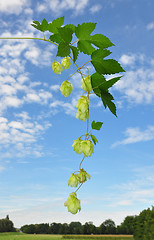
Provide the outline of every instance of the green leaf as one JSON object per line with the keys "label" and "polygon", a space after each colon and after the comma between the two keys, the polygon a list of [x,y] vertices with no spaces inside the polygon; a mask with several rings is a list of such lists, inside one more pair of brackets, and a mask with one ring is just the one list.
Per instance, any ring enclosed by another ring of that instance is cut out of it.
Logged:
{"label": "green leaf", "polygon": [[74,34],[76,27],[76,26],[72,24],[68,24],[64,26],[66,27],[64,28],[70,28],[73,32]]}
{"label": "green leaf", "polygon": [[91,75],[91,82],[94,93],[99,97],[101,97],[101,90],[100,88],[102,84],[106,82],[105,77],[102,75],[96,72],[95,73]]}
{"label": "green leaf", "polygon": [[58,33],[58,29],[56,28],[60,28],[64,23],[64,16],[59,18],[58,18],[52,21],[52,23],[49,23],[48,27],[48,31],[55,34]]}
{"label": "green leaf", "polygon": [[116,77],[109,80],[108,80],[101,85],[100,86],[99,88],[105,90],[109,89],[111,87],[118,81],[119,81],[122,76],[118,77]]}
{"label": "green leaf", "polygon": [[66,43],[70,43],[72,40],[72,38],[73,30],[69,28],[65,27],[61,28],[58,28],[58,31],[61,37]]}
{"label": "green leaf", "polygon": [[62,39],[60,34],[58,33],[56,34],[54,34],[49,37],[50,40],[59,44],[60,43],[65,41]]}
{"label": "green leaf", "polygon": [[75,62],[77,59],[79,52],[80,51],[76,48],[78,47],[70,46],[71,49],[73,54],[73,61]]}
{"label": "green leaf", "polygon": [[108,106],[109,110],[117,117],[116,112],[116,107],[114,103],[111,101],[115,99],[113,97],[108,91],[102,90],[101,93],[101,98],[105,108]]}
{"label": "green leaf", "polygon": [[64,57],[68,56],[70,53],[70,46],[67,44],[63,42],[61,43],[59,43],[57,54],[57,56]]}
{"label": "green leaf", "polygon": [[37,25],[40,24],[39,21],[33,21],[33,23]]}
{"label": "green leaf", "polygon": [[48,23],[46,19],[44,19],[43,18],[42,23],[40,23],[37,21],[33,21],[34,24],[31,24],[33,27],[43,32],[48,30]]}
{"label": "green leaf", "polygon": [[98,49],[93,52],[91,57],[93,61],[94,60],[101,59],[102,62],[103,59],[101,58],[104,58],[108,56],[112,53],[110,50],[104,49]]}
{"label": "green leaf", "polygon": [[79,51],[85,53],[83,54],[91,55],[95,50],[95,48],[91,45],[92,44],[85,40],[81,40],[79,41],[78,41],[77,45],[79,50],[81,50]]}
{"label": "green leaf", "polygon": [[92,63],[96,71],[101,74],[113,74],[121,72],[125,72],[125,71],[117,61],[112,59],[103,60],[102,58],[92,58]]}
{"label": "green leaf", "polygon": [[96,26],[96,23],[86,22],[88,23],[83,23],[80,25],[79,23],[78,25],[75,29],[75,34],[77,38],[81,40],[85,40],[89,38],[91,33],[93,32]]}
{"label": "green leaf", "polygon": [[92,129],[99,130],[101,129],[103,122],[97,122],[93,121],[91,124]]}
{"label": "green leaf", "polygon": [[48,30],[48,23],[46,19],[44,18],[42,21],[41,27],[43,32]]}
{"label": "green leaf", "polygon": [[90,55],[91,55],[94,50],[95,52],[95,49],[88,40],[89,40],[91,36],[90,35],[95,28],[96,24],[97,23],[93,23],[89,22],[88,23],[78,24],[78,25],[75,30],[75,33],[77,37],[79,40],[77,44],[79,50],[85,54]]}
{"label": "green leaf", "polygon": [[113,46],[115,45],[109,40],[110,39],[105,36],[101,34],[96,34],[92,36],[91,36],[89,40],[89,41],[97,47],[101,48],[105,49],[103,48],[107,48]]}
{"label": "green leaf", "polygon": [[41,24],[37,21],[33,21],[34,24],[31,24],[32,26],[38,30],[42,31]]}
{"label": "green leaf", "polygon": [[95,143],[99,143],[98,142],[97,138],[93,135],[92,134],[90,135],[92,140],[95,145],[97,144]]}

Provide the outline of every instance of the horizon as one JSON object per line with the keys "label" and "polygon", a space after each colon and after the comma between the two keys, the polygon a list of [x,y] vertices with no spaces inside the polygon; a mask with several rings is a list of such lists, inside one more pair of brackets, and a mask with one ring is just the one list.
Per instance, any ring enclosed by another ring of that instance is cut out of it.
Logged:
{"label": "horizon", "polygon": [[[77,109],[76,104],[81,93],[80,84],[80,76],[75,75],[70,79],[74,89],[68,99],[61,95],[59,89],[60,85],[73,71],[73,65],[67,70],[63,71],[61,75],[55,75],[51,68],[55,57],[56,47],[48,43],[31,40],[0,40],[0,123],[0,187],[1,191],[0,202],[0,217],[8,215],[16,227],[35,222],[59,222],[73,222],[78,221],[82,223],[92,221],[96,227],[107,219],[112,219],[117,226],[123,221],[125,217],[137,215],[143,210],[151,207],[154,202],[154,156],[153,152],[154,138],[154,50],[154,18],[153,14],[154,4],[153,0],[142,0],[138,3],[131,0],[59,0],[50,0],[37,1],[37,5],[33,0],[0,1],[0,37],[42,37],[41,33],[31,26],[33,20],[41,21],[45,18],[50,21],[62,16],[66,17],[64,23],[77,25],[87,21],[97,23],[94,33],[102,33],[116,45],[110,48],[112,52],[111,57],[119,62],[126,72],[122,74],[123,76],[115,85],[111,91],[114,97],[117,108],[117,119],[107,108],[105,111],[103,104],[98,98],[92,97],[91,102],[90,124],[93,120],[103,122],[101,130],[95,133],[98,143],[94,148],[94,154],[90,157],[86,158],[83,164],[84,169],[91,175],[91,179],[86,182],[78,192],[78,197],[81,201],[81,212],[73,216],[63,205],[72,189],[66,184],[72,172],[78,168],[81,157],[74,152],[72,147],[73,141],[83,134],[85,127],[85,123],[75,118]],[[86,58],[82,54],[77,61],[81,67]],[[90,75],[94,72],[93,66],[89,65]]]}

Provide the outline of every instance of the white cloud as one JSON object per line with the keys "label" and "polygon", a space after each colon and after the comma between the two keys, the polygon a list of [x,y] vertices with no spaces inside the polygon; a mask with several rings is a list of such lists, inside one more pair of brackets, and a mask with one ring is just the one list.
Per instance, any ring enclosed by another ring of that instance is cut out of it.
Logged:
{"label": "white cloud", "polygon": [[24,9],[25,8],[29,6],[30,4],[30,0],[7,0],[3,1],[4,0],[0,1],[0,12],[8,14],[15,14],[17,15],[21,13]]}
{"label": "white cloud", "polygon": [[[38,65],[43,66],[47,66],[51,65],[51,59],[52,59],[51,57],[53,56],[53,52],[55,48],[52,44],[51,46],[48,46],[42,50],[39,48],[35,46],[31,46],[31,48],[27,48],[29,49],[25,52],[25,58],[35,65],[40,66]],[[41,58],[39,57],[40,55],[41,57]]]}
{"label": "white cloud", "polygon": [[133,55],[123,55],[120,59],[121,63],[130,66],[131,69],[126,70],[126,72],[119,82],[113,88],[119,91],[123,94],[123,99],[127,99],[130,103],[137,104],[150,104],[153,102],[154,96],[154,71],[152,63],[153,63],[153,59],[149,59],[144,56],[145,55],[139,54],[141,55],[137,55],[131,54]]}
{"label": "white cloud", "polygon": [[54,85],[50,86],[50,88],[51,90],[56,92],[60,89],[60,85]]}
{"label": "white cloud", "polygon": [[18,107],[22,104],[22,100],[19,99],[19,98],[12,96],[14,97],[9,96],[8,97],[4,97],[3,101],[7,107]]}
{"label": "white cloud", "polygon": [[[41,124],[37,121],[32,120],[26,112],[23,112],[19,114],[16,114],[16,120],[9,121],[7,118],[1,117],[0,118],[0,143],[1,147],[0,148],[1,158],[7,158],[15,156],[20,157],[32,154],[32,155],[37,156],[41,156],[42,152],[41,151],[41,146],[38,146],[37,143],[38,139],[42,136],[42,134],[52,125],[47,122],[43,124]],[[4,153],[7,152],[7,155]]]}
{"label": "white cloud", "polygon": [[[101,223],[110,218],[114,220],[117,225],[118,225],[123,221],[126,216],[138,215],[141,212],[136,210],[129,211],[131,210],[127,210],[111,211],[113,212],[107,211],[93,211],[91,210],[87,211],[81,210],[80,214],[72,215],[67,213],[69,212],[65,211],[62,210],[60,206],[57,207],[55,203],[50,203],[45,204],[36,204],[32,207],[28,207],[25,209],[16,209],[15,207],[11,209],[11,208],[7,209],[7,213],[11,216],[11,220],[14,222],[16,227],[20,227],[26,224],[30,224],[31,223],[35,224],[36,222],[39,223],[45,222],[54,223],[52,222],[70,223],[73,221],[78,221],[84,224],[89,221],[93,222],[95,226],[100,226]],[[61,206],[63,206],[63,204],[62,200],[58,201],[56,200]],[[4,211],[2,212],[6,212],[6,210]],[[22,217],[24,214],[24,218]]]}
{"label": "white cloud", "polygon": [[97,5],[93,5],[90,9],[90,12],[93,14],[101,10],[102,6],[99,4],[95,4]]}
{"label": "white cloud", "polygon": [[126,135],[125,139],[124,139],[120,141],[118,141],[113,144],[112,143],[112,147],[116,147],[118,145],[124,145],[133,143],[149,141],[154,139],[154,126],[148,126],[146,130],[141,130],[137,127],[135,128],[131,128],[131,127],[126,129],[126,131],[124,133],[125,137]]}
{"label": "white cloud", "polygon": [[119,60],[121,63],[121,64],[128,65],[133,65],[134,64],[136,59],[136,55],[135,54],[128,56],[130,55],[123,54]]}
{"label": "white cloud", "polygon": [[39,103],[40,104],[47,104],[49,100],[50,99],[52,98],[52,94],[49,92],[42,89],[38,91],[37,92],[32,90],[31,93],[27,93],[27,94],[24,98],[24,100],[30,103],[35,102]]}
{"label": "white cloud", "polygon": [[[1,99],[0,104],[0,113],[4,112],[8,107],[21,107],[25,103],[36,102],[40,104],[48,104],[48,101],[52,98],[52,94],[47,90],[44,89],[49,87],[43,83],[39,82],[30,82],[29,75],[25,70],[25,65],[28,59],[32,63],[38,66],[50,65],[51,63],[52,52],[54,48],[53,46],[43,47],[42,49],[37,46],[32,40],[29,45],[29,41],[22,41],[24,42],[18,41],[10,41],[9,44],[7,40],[3,45],[1,42],[0,49],[1,64],[0,71],[0,82],[1,86],[0,91],[0,95]],[[25,56],[25,59],[22,57]],[[37,87],[37,89],[34,88]],[[38,88],[39,85],[39,90]],[[20,93],[20,98],[19,96]]]}
{"label": "white cloud", "polygon": [[147,25],[147,30],[153,30],[154,28],[154,22],[152,22]]}
{"label": "white cloud", "polygon": [[114,201],[109,200],[109,206],[112,207],[120,207],[120,210],[123,206],[126,210],[128,205],[129,209],[131,208],[134,209],[134,205],[136,210],[136,206],[140,207],[142,210],[152,205],[153,204],[154,194],[154,165],[150,165],[152,166],[146,166],[138,168],[132,169],[132,171],[131,175],[135,180],[122,183],[119,185],[114,185],[111,187],[112,191],[112,199],[114,199]]}
{"label": "white cloud", "polygon": [[89,2],[89,0],[57,0],[44,0],[44,2],[40,4],[38,4],[37,9],[40,12],[46,12],[50,10],[57,15],[60,15],[64,11],[72,10],[75,15],[81,14],[85,9],[87,6]]}
{"label": "white cloud", "polygon": [[75,116],[76,112],[76,110],[75,106],[76,100],[75,103],[73,98],[71,103],[70,103],[57,100],[53,101],[50,105],[50,109],[51,108],[55,111],[53,112],[52,110],[52,113],[56,113],[60,111],[62,110],[60,109],[64,110],[65,113],[72,116]]}

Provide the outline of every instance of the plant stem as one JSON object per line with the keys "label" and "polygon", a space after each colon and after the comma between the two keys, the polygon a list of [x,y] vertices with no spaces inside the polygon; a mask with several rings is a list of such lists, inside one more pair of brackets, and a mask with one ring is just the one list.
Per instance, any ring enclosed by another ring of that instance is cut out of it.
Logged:
{"label": "plant stem", "polygon": [[43,31],[44,40],[46,40],[44,32]]}
{"label": "plant stem", "polygon": [[80,184],[80,185],[75,192],[75,193],[79,190],[83,183]]}
{"label": "plant stem", "polygon": [[73,42],[70,46],[71,46],[75,43],[79,41],[78,38],[77,40]]}
{"label": "plant stem", "polygon": [[66,80],[67,80],[73,76],[77,71],[77,69],[74,73],[69,76]]}
{"label": "plant stem", "polygon": [[[87,123],[87,128],[86,137],[88,135],[89,129],[89,108],[88,106],[88,110]],[[89,91],[87,95],[88,101],[89,99]]]}
{"label": "plant stem", "polygon": [[81,75],[81,76],[83,79],[83,75],[80,69],[77,64],[73,61],[72,57],[69,55],[69,56],[77,68],[77,70]]}
{"label": "plant stem", "polygon": [[2,39],[9,40],[40,40],[49,42],[57,46],[59,45],[49,40],[43,38],[39,38],[27,37],[0,37],[0,40],[4,40]]}
{"label": "plant stem", "polygon": [[79,68],[81,69],[88,63],[92,61],[93,60],[90,60],[88,61],[84,64],[82,64],[84,65]]}
{"label": "plant stem", "polygon": [[79,168],[80,169],[81,169],[81,165],[85,157],[85,155],[80,163]]}

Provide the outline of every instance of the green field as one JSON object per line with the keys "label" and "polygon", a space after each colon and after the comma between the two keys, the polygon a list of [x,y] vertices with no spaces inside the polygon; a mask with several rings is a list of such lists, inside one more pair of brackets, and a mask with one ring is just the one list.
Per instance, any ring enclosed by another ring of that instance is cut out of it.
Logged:
{"label": "green field", "polygon": [[68,238],[62,238],[62,235],[47,235],[31,234],[13,233],[0,233],[0,240],[52,240],[73,239],[88,240],[86,239],[103,240],[133,240],[133,237],[127,236],[121,236],[123,235],[118,236],[114,235],[115,236],[97,235],[98,236],[93,235],[87,236],[79,236],[69,235]]}

